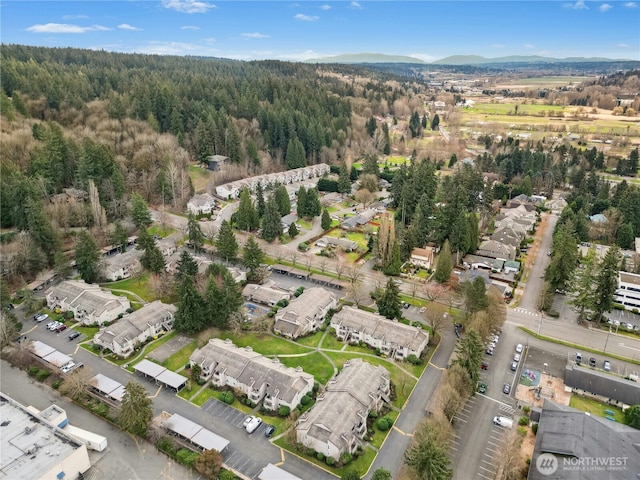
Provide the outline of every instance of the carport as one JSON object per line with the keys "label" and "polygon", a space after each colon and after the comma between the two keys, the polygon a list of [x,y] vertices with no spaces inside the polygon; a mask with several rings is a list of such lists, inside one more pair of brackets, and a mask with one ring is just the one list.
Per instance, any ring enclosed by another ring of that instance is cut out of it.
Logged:
{"label": "carport", "polygon": [[105,397],[119,402],[122,401],[125,391],[123,385],[116,381],[102,374],[98,374],[90,379],[89,382],[95,392]]}
{"label": "carport", "polygon": [[221,453],[226,449],[230,442],[226,439],[222,437],[194,422],[176,413],[170,416],[163,424],[164,428],[201,450],[215,450]]}
{"label": "carport", "polygon": [[149,379],[153,379],[156,382],[172,388],[178,392],[186,385],[187,378],[169,370],[164,367],[146,359],[144,359],[133,367],[136,372],[140,373]]}

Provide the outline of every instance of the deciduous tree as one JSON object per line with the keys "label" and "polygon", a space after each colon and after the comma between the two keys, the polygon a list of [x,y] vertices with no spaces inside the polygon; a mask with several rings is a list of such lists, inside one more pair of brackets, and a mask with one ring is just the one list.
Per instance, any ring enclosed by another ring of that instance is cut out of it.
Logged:
{"label": "deciduous tree", "polygon": [[204,450],[194,461],[194,469],[201,475],[208,480],[217,480],[222,468],[223,459],[220,453],[215,450]]}

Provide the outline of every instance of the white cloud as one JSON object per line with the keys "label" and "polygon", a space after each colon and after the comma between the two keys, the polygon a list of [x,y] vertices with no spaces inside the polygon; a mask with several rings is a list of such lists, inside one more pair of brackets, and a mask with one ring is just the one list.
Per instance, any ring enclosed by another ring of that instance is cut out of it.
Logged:
{"label": "white cloud", "polygon": [[605,12],[613,8],[613,6],[609,4],[605,3],[601,5],[600,5],[598,9],[602,12]]}
{"label": "white cloud", "polygon": [[212,4],[205,2],[197,0],[162,0],[162,3],[165,8],[172,9],[182,13],[192,14],[197,13],[206,13],[209,9],[216,8],[216,6]]}
{"label": "white cloud", "polygon": [[122,30],[137,31],[141,31],[142,29],[131,25],[126,23],[118,25],[118,28]]}
{"label": "white cloud", "polygon": [[192,31],[198,30],[201,28],[197,26],[187,25],[179,27],[183,30],[194,30]]}
{"label": "white cloud", "polygon": [[94,31],[106,31],[111,30],[110,28],[98,25],[94,25],[86,27],[70,24],[48,23],[46,24],[38,24],[30,26],[26,30],[33,33],[44,33],[67,34],[69,33],[78,34]]}
{"label": "white cloud", "polygon": [[252,33],[242,33],[241,36],[248,39],[258,39],[269,38],[269,35],[263,34],[258,32],[254,32]]}
{"label": "white cloud", "polygon": [[293,17],[297,20],[310,22],[314,22],[318,20],[320,18],[317,16],[311,16],[303,14],[297,14]]}
{"label": "white cloud", "polygon": [[431,62],[439,58],[428,54],[416,53],[410,53],[408,56],[422,60],[426,62]]}
{"label": "white cloud", "polygon": [[363,8],[361,4],[360,3],[356,1],[352,1],[350,5],[350,8],[355,9],[361,9]]}
{"label": "white cloud", "polygon": [[84,19],[86,19],[90,18],[86,15],[80,14],[78,15],[65,15],[62,17],[64,21],[65,20]]}
{"label": "white cloud", "polygon": [[533,49],[534,47],[534,45],[530,43],[527,43],[523,44],[523,47],[527,49]]}
{"label": "white cloud", "polygon": [[218,52],[214,49],[196,44],[181,42],[150,41],[145,45],[133,48],[133,51],[140,53],[163,55],[185,55],[204,56],[213,55]]}
{"label": "white cloud", "polygon": [[321,10],[325,10],[326,11],[331,9],[331,7],[332,6],[324,4],[326,5],[321,5],[320,8]]}
{"label": "white cloud", "polygon": [[637,8],[637,3],[633,2],[627,2],[623,5],[627,8]]}
{"label": "white cloud", "polygon": [[617,46],[621,48],[629,48],[629,45],[625,43],[619,43]]}
{"label": "white cloud", "polygon": [[583,0],[579,0],[572,4],[567,4],[566,6],[575,10],[579,10],[588,9],[588,8]]}

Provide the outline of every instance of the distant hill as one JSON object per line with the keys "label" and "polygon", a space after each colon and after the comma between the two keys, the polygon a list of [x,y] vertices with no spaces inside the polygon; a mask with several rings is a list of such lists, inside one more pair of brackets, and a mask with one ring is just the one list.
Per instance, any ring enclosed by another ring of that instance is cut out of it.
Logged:
{"label": "distant hill", "polygon": [[304,62],[307,63],[328,63],[349,64],[372,63],[398,63],[421,64],[427,64],[422,60],[410,56],[394,55],[390,55],[374,53],[358,53],[356,54],[346,54],[334,56],[309,59]]}
{"label": "distant hill", "polygon": [[629,61],[630,60],[613,59],[601,57],[580,57],[556,58],[533,55],[529,56],[517,56],[519,55],[491,58],[487,58],[482,56],[472,55],[454,55],[432,62],[433,64],[444,65],[478,65],[508,63],[558,63],[611,62]]}

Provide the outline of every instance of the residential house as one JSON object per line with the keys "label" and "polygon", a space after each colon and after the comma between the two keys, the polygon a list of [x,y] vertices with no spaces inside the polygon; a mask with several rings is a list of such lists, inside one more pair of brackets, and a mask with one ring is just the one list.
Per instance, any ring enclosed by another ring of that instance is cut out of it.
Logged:
{"label": "residential house", "polygon": [[277,289],[255,284],[247,284],[243,290],[242,295],[248,301],[255,302],[272,307],[282,300],[289,300],[291,296],[289,293]]}
{"label": "residential house", "polygon": [[554,215],[560,215],[564,209],[568,204],[564,198],[560,197],[557,199],[548,201],[545,203],[545,207],[551,210]]}
{"label": "residential house", "polygon": [[224,165],[229,162],[229,157],[221,155],[212,155],[207,158],[207,168],[212,171],[219,171],[223,169]]}
{"label": "residential house", "polygon": [[325,248],[329,246],[334,246],[348,252],[352,251],[356,251],[358,247],[358,243],[355,241],[349,240],[345,238],[341,238],[325,236],[321,238],[316,242],[316,246],[321,248]]}
{"label": "residential house", "polygon": [[337,308],[337,298],[332,292],[320,287],[312,287],[307,289],[297,298],[292,300],[289,305],[279,310],[275,316],[274,332],[289,338],[296,338],[314,332],[322,325],[329,310]]}
{"label": "residential house", "polygon": [[468,254],[463,257],[463,265],[468,268],[475,269],[480,269],[498,272],[502,271],[504,267],[505,261],[500,259],[498,259],[482,256]]}
{"label": "residential house", "polygon": [[216,193],[220,198],[227,199],[234,199],[238,197],[240,191],[238,187],[231,183],[227,184],[216,186]]}
{"label": "residential house", "polygon": [[516,255],[516,248],[510,245],[506,245],[502,243],[498,242],[494,240],[488,240],[483,242],[480,246],[477,251],[477,255],[500,259],[509,260],[514,260]]}
{"label": "residential house", "polygon": [[235,283],[239,283],[246,282],[247,278],[246,271],[240,269],[236,267],[227,267],[227,269],[232,277],[234,279]]}
{"label": "residential house", "polygon": [[95,335],[93,342],[123,358],[130,356],[134,351],[136,347],[146,341],[172,329],[173,321],[176,310],[175,306],[171,304],[165,304],[157,300],[125,316],[111,325],[101,330]]}
{"label": "residential house", "polygon": [[615,302],[624,306],[626,310],[640,310],[640,275],[622,271],[618,271],[618,286],[615,293]]}
{"label": "residential house", "polygon": [[413,265],[429,270],[434,267],[435,247],[427,246],[423,248],[415,248],[412,250],[410,260]]}
{"label": "residential house", "polygon": [[194,215],[208,214],[212,213],[215,209],[215,200],[213,196],[208,193],[194,195],[187,203],[187,208],[188,212]]}
{"label": "residential house", "polygon": [[140,260],[144,252],[135,248],[125,252],[107,256],[102,259],[102,268],[104,277],[110,281],[116,281],[128,278],[140,271],[142,268]]}
{"label": "residential house", "polygon": [[164,257],[169,257],[173,255],[176,251],[176,243],[174,234],[156,241],[156,245]]}
{"label": "residential house", "polygon": [[367,432],[367,419],[371,411],[378,412],[385,403],[390,403],[390,386],[389,373],[383,366],[374,366],[359,358],[346,361],[339,374],[329,381],[324,392],[318,396],[313,407],[299,417],[296,427],[296,436],[299,443],[337,461],[344,453],[353,454],[362,446],[362,440]]}
{"label": "residential house", "polygon": [[608,220],[606,216],[601,213],[597,213],[599,214],[588,216],[589,220],[594,223],[601,224],[608,223]]}
{"label": "residential house", "polygon": [[427,346],[429,338],[429,333],[418,326],[409,326],[397,321],[389,320],[381,315],[345,305],[342,310],[333,315],[330,326],[335,330],[338,339],[349,343],[356,343],[363,342],[374,349],[379,349],[381,353],[394,360],[403,360],[412,355],[419,357]]}
{"label": "residential house", "polygon": [[52,310],[56,309],[73,312],[76,320],[86,325],[101,324],[114,321],[131,307],[130,302],[125,296],[117,296],[110,292],[102,289],[97,284],[88,284],[82,280],[67,280],[49,289],[46,296],[47,307]]}
{"label": "residential house", "polygon": [[509,260],[504,262],[504,273],[506,274],[513,273],[517,274],[520,270],[522,264],[518,261],[513,260]]}
{"label": "residential house", "polygon": [[290,227],[291,224],[297,222],[298,218],[297,214],[293,213],[290,213],[290,214],[283,216],[281,220],[282,228],[283,228],[286,233]]}
{"label": "residential house", "polygon": [[495,232],[490,236],[490,240],[493,240],[500,243],[514,247],[517,250],[520,246],[522,239],[513,229],[508,228],[504,228]]}
{"label": "residential house", "polygon": [[312,391],[315,381],[314,377],[310,374],[303,372],[301,368],[289,368],[282,364],[277,358],[271,359],[253,351],[251,347],[240,348],[233,344],[230,339],[225,340],[213,338],[203,347],[195,350],[189,360],[191,367],[198,365],[202,368],[201,380],[210,381],[214,385],[219,387],[228,386],[244,393],[255,404],[262,402],[264,407],[269,410],[276,411],[282,406],[288,407],[292,410],[296,408],[304,395]]}
{"label": "residential house", "polygon": [[495,221],[495,229],[494,233],[507,229],[511,231],[510,234],[519,238],[520,241],[524,240],[528,231],[528,227],[517,221],[519,218],[514,219],[508,217],[503,219]]}

